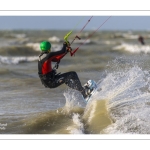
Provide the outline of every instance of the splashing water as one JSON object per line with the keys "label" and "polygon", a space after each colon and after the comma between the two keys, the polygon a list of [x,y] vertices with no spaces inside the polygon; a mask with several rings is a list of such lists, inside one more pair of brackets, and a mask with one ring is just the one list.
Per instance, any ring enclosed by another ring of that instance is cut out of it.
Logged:
{"label": "splashing water", "polygon": [[[149,134],[150,132],[150,126],[149,128],[150,120],[150,74],[146,69],[146,71],[141,68],[135,63],[132,63],[129,67],[129,65],[125,63],[123,68],[120,67],[120,69],[117,65],[121,63],[117,62],[118,64],[114,65],[115,69],[111,68],[111,71],[106,73],[106,77],[98,84],[98,89],[101,89],[94,96],[91,102],[93,107],[92,108],[89,114],[88,120],[89,122],[94,118],[95,112],[98,112],[98,108],[94,107],[94,106],[98,104],[94,101],[100,101],[104,100],[106,101],[106,105],[107,111],[111,117],[112,123],[102,131],[103,133],[112,134],[145,134]],[[91,104],[86,105],[86,110],[88,110],[88,106],[90,109]],[[117,66],[117,70],[116,67]]]}
{"label": "splashing water", "polygon": [[84,125],[81,121],[80,116],[77,112],[77,115],[75,112],[72,117],[74,125],[72,126],[70,126],[66,129],[71,131],[69,132],[72,134],[83,134],[84,132]]}
{"label": "splashing water", "polygon": [[150,121],[150,102],[149,83],[150,75],[148,71],[144,71],[139,67],[135,65],[135,66],[131,67],[127,69],[121,70],[117,72],[109,73],[106,77],[101,83],[101,85],[102,91],[96,95],[100,99],[108,99],[107,108],[109,112],[114,123],[111,124],[111,125],[104,129],[105,134],[106,133],[118,133],[139,134],[148,134],[150,133],[150,129],[149,125]]}
{"label": "splashing water", "polygon": [[65,108],[68,112],[74,108],[75,107],[84,107],[85,105],[85,104],[81,95],[78,91],[72,89],[68,89],[65,93],[64,91],[64,95],[66,100]]}
{"label": "splashing water", "polygon": [[[144,70],[137,65],[137,64],[133,62],[130,64],[125,62],[123,65],[116,61],[113,61],[117,64],[112,64],[111,71],[107,71],[105,76],[98,84],[98,90],[92,99],[86,106],[84,111],[83,118],[88,125],[88,132],[94,133],[119,134],[150,134],[150,126],[149,128],[150,120],[150,74],[148,70]],[[73,94],[70,90],[71,93],[67,92],[64,94],[66,98],[66,107],[68,110],[74,107],[74,106],[78,106],[77,94]],[[82,127],[81,122],[78,115],[76,116],[71,117],[78,121],[78,124],[76,121],[72,121],[79,126],[75,129],[80,129],[82,130],[76,130],[79,132],[84,131]],[[111,117],[111,121],[109,120],[109,116]],[[103,127],[105,121],[105,129]],[[106,108],[106,112],[105,110],[104,106]],[[75,132],[75,130],[70,131]]]}

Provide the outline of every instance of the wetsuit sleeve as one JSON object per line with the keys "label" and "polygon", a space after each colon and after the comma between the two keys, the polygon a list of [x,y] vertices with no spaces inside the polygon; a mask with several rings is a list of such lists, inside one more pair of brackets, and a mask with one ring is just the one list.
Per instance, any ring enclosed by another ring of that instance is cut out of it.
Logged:
{"label": "wetsuit sleeve", "polygon": [[62,49],[59,51],[54,52],[50,52],[47,56],[47,60],[48,59],[52,57],[53,57],[52,61],[57,62],[58,61],[66,54],[67,50],[66,49],[67,45],[68,44],[64,43]]}

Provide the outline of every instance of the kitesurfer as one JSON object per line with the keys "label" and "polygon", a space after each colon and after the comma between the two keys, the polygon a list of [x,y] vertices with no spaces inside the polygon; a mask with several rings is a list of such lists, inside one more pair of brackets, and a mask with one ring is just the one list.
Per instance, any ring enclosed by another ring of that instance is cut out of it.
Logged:
{"label": "kitesurfer", "polygon": [[143,36],[139,36],[138,39],[139,42],[143,45],[145,45],[144,38]]}
{"label": "kitesurfer", "polygon": [[[40,43],[40,47],[41,53],[39,56],[38,65],[38,73],[42,83],[45,87],[51,88],[55,88],[65,83],[68,86],[73,89],[80,91],[84,98],[88,97],[87,96],[86,91],[84,87],[83,88],[76,72],[72,71],[64,73],[58,73],[57,75],[56,68],[57,70],[61,59],[66,55],[66,53],[71,51],[71,48],[69,43],[64,42],[63,45],[62,49],[60,51],[52,52],[51,49],[51,43],[48,41],[43,41]],[[56,62],[56,64],[54,68],[52,68],[52,62]]]}

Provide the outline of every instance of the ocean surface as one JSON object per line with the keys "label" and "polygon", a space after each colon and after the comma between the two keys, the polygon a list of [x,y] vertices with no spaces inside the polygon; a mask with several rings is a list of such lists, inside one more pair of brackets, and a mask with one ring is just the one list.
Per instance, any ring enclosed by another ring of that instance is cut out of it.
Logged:
{"label": "ocean surface", "polygon": [[[83,85],[90,79],[96,80],[98,86],[98,91],[89,103],[87,105],[82,98],[81,94],[77,91],[70,89],[64,84],[57,88],[53,89],[46,88],[42,85],[38,75],[38,68],[37,63],[40,52],[39,47],[39,43],[44,40],[49,40],[52,44],[52,51],[56,51],[61,49],[64,36],[70,31],[53,31],[39,30],[35,31],[31,30],[7,30],[5,31],[0,31],[0,134],[150,134],[150,49],[150,31],[98,31],[93,36],[88,39],[87,38],[92,31],[84,31],[80,34],[81,40],[76,39],[72,45],[72,50],[80,46],[80,48],[72,58],[68,53],[63,59],[62,58],[58,71],[62,73],[70,71],[76,71]],[[143,36],[146,44],[142,46],[138,39],[139,34]],[[69,38],[70,43],[79,31],[74,31]],[[83,41],[86,44],[82,45]]]}

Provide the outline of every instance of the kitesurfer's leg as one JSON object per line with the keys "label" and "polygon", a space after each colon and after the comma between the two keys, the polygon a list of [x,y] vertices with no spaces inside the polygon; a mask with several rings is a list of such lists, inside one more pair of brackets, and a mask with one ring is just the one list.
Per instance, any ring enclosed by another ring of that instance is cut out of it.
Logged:
{"label": "kitesurfer's leg", "polygon": [[65,73],[58,75],[56,75],[55,79],[54,77],[54,81],[51,85],[51,88],[54,88],[59,86],[64,83],[71,88],[76,90],[80,91],[84,98],[86,97],[85,91],[81,84],[81,83],[76,72],[72,71],[70,72]]}

